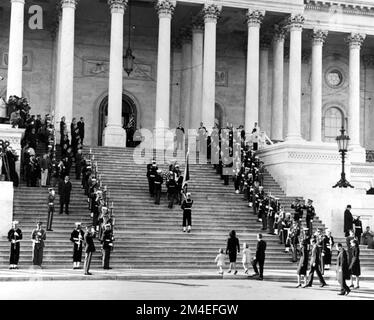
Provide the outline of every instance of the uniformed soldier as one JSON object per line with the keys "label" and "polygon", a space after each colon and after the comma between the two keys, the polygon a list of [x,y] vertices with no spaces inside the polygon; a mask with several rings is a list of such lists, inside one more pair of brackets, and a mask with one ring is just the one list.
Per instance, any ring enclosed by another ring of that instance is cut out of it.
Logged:
{"label": "uniformed soldier", "polygon": [[355,236],[358,242],[358,244],[360,244],[361,236],[363,232],[362,227],[362,221],[360,220],[360,216],[357,216],[357,217],[353,219],[353,223],[354,227]]}
{"label": "uniformed soldier", "polygon": [[295,211],[293,219],[299,224],[301,224],[301,220],[303,216],[303,210],[304,206],[299,198],[296,198],[294,202],[291,204],[291,208]]}
{"label": "uniformed soldier", "polygon": [[166,183],[167,186],[168,198],[169,201],[168,208],[173,208],[174,202],[176,200],[177,200],[176,194],[177,190],[177,183],[175,177],[175,173],[172,171],[170,171],[169,174],[169,178]]}
{"label": "uniformed soldier", "polygon": [[84,233],[82,229],[81,228],[81,222],[76,222],[75,225],[76,226],[74,230],[73,230],[71,234],[70,241],[74,243],[73,250],[73,269],[79,269],[82,257],[82,253],[84,237]]}
{"label": "uniformed soldier", "polygon": [[102,255],[103,253],[102,260],[102,265],[103,269],[113,269],[109,267],[110,257],[110,253],[113,249],[113,244],[114,238],[110,223],[105,224],[105,230],[102,235],[101,239],[102,249]]}
{"label": "uniformed soldier", "polygon": [[162,171],[161,169],[158,169],[154,181],[154,188],[155,200],[155,204],[159,205],[160,204],[161,192],[163,180]]}
{"label": "uniformed soldier", "polygon": [[176,175],[177,183],[177,189],[176,191],[177,195],[178,205],[181,205],[182,199],[182,192],[183,176],[181,170],[180,172],[180,168],[179,164],[177,164],[175,165],[175,169],[174,171]]}
{"label": "uniformed soldier", "polygon": [[22,232],[20,228],[18,228],[18,221],[13,221],[12,224],[12,228],[9,230],[8,235],[8,241],[11,242],[10,255],[10,264],[9,269],[18,269],[18,265],[20,252],[20,242],[22,239]]}
{"label": "uniformed soldier", "polygon": [[313,200],[309,199],[308,200],[306,207],[305,205],[306,213],[306,226],[308,229],[308,233],[310,237],[313,233],[313,220],[315,216],[315,209],[313,205],[312,206]]}
{"label": "uniformed soldier", "polygon": [[49,193],[48,196],[48,208],[47,227],[47,231],[53,231],[52,226],[54,211],[54,210],[55,190],[52,188],[48,188]]}
{"label": "uniformed soldier", "polygon": [[183,224],[182,222],[183,228],[183,232],[186,232],[186,225],[188,234],[191,230],[192,220],[192,209],[193,201],[191,198],[191,193],[187,193],[186,196],[186,197],[183,201],[181,208],[183,211]]}
{"label": "uniformed soldier", "polygon": [[147,175],[149,186],[149,192],[152,198],[154,196],[155,188],[154,189],[154,184],[156,177],[158,168],[155,160],[152,160],[152,163],[147,165]]}
{"label": "uniformed soldier", "polygon": [[291,250],[292,252],[292,261],[295,262],[297,261],[298,253],[298,248],[300,233],[301,233],[300,226],[297,221],[294,220],[290,230],[289,238]]}
{"label": "uniformed soldier", "polygon": [[84,235],[85,247],[85,256],[84,267],[85,275],[92,275],[89,271],[93,252],[95,252],[96,251],[93,239],[94,239],[96,235],[95,228],[91,226],[86,226],[86,231]]}
{"label": "uniformed soldier", "polygon": [[43,255],[44,245],[45,247],[44,242],[46,239],[46,233],[44,229],[42,229],[42,222],[38,220],[36,229],[33,230],[31,234],[31,239],[33,242],[33,255],[32,253],[33,261],[33,265],[38,265],[41,269],[42,267]]}

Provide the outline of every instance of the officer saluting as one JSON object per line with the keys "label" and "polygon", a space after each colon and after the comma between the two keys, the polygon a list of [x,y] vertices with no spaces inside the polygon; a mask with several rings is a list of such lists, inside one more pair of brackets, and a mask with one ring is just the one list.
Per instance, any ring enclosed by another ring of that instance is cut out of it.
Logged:
{"label": "officer saluting", "polygon": [[92,275],[89,271],[92,257],[92,253],[96,251],[96,250],[93,239],[95,236],[95,228],[92,226],[88,227],[87,225],[86,230],[86,231],[84,235],[84,239],[86,244],[85,249],[85,258],[84,265],[85,275]]}
{"label": "officer saluting", "polygon": [[74,244],[73,251],[73,269],[79,269],[81,261],[82,255],[83,243],[84,237],[84,233],[82,229],[81,230],[81,225],[80,221],[75,223],[76,228],[72,231],[70,239]]}
{"label": "officer saluting", "polygon": [[105,226],[105,232],[104,230],[101,240],[103,257],[102,255],[102,263],[103,269],[113,269],[109,267],[110,257],[110,253],[113,249],[113,244],[114,238],[113,233],[111,229],[111,225],[112,224],[108,223]]}
{"label": "officer saluting", "polygon": [[9,269],[18,269],[18,265],[20,250],[20,242],[22,239],[22,232],[20,228],[18,228],[18,221],[13,221],[12,224],[12,228],[9,230],[8,235],[8,239],[11,243],[10,254],[10,265]]}
{"label": "officer saluting", "polygon": [[183,201],[181,208],[183,211],[183,232],[186,232],[186,225],[188,226],[187,228],[187,232],[190,232],[191,230],[192,219],[191,218],[193,201],[191,198],[191,193],[187,193],[186,196],[186,197]]}

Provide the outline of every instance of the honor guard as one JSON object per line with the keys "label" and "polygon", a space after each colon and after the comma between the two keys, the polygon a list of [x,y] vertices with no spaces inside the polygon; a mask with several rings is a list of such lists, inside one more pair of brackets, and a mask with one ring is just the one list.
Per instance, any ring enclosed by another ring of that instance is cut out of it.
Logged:
{"label": "honor guard", "polygon": [[313,233],[313,220],[315,216],[315,209],[312,204],[313,204],[313,200],[309,199],[308,199],[306,207],[305,205],[306,213],[306,226],[308,229],[308,233],[310,237]]}
{"label": "honor guard", "polygon": [[82,257],[82,253],[84,237],[84,233],[82,229],[81,228],[81,222],[76,222],[75,224],[75,228],[72,232],[71,234],[70,241],[73,242],[73,269],[79,269]]}
{"label": "honor guard", "polygon": [[112,268],[109,267],[110,259],[110,253],[113,249],[113,245],[114,239],[113,233],[111,229],[111,224],[107,223],[105,226],[105,230],[102,235],[101,239],[102,249],[102,267],[107,270]]}
{"label": "honor guard", "polygon": [[49,193],[48,196],[48,208],[47,227],[47,231],[53,231],[52,226],[54,211],[54,210],[55,190],[52,188],[48,188]]}
{"label": "honor guard", "polygon": [[154,190],[155,200],[155,204],[159,205],[160,204],[161,192],[163,180],[162,171],[161,169],[158,169],[154,181]]}
{"label": "honor guard", "polygon": [[169,172],[169,177],[166,183],[167,187],[168,199],[169,201],[168,208],[173,208],[174,202],[176,200],[177,200],[176,194],[177,190],[177,183],[175,177],[175,173],[172,171]]}
{"label": "honor guard", "polygon": [[13,221],[12,224],[12,228],[9,230],[8,235],[8,240],[11,244],[10,251],[10,264],[9,269],[18,269],[18,264],[20,252],[20,242],[22,239],[22,232],[20,228],[18,228],[18,221]]}
{"label": "honor guard", "polygon": [[192,219],[192,209],[193,201],[191,198],[191,193],[187,193],[185,198],[181,206],[181,208],[183,211],[183,222],[182,224],[183,228],[183,232],[186,232],[186,225],[187,227],[187,232],[189,232],[191,231]]}
{"label": "honor guard", "polygon": [[37,222],[37,228],[33,230],[31,235],[31,239],[33,243],[33,252],[32,256],[33,260],[33,265],[36,265],[42,268],[43,255],[44,245],[45,247],[44,242],[46,239],[46,233],[44,229],[42,229],[42,222],[41,221]]}
{"label": "honor guard", "polygon": [[354,227],[355,236],[358,242],[358,244],[360,244],[361,236],[363,232],[362,227],[362,221],[360,220],[360,216],[357,216],[357,217],[353,219],[353,223]]}

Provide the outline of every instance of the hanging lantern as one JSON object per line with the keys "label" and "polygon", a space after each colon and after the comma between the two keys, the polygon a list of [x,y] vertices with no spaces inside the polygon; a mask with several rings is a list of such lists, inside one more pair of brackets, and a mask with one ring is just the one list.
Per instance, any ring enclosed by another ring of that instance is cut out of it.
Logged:
{"label": "hanging lantern", "polygon": [[126,54],[123,59],[123,67],[125,71],[128,75],[128,77],[133,70],[134,65],[134,61],[135,57],[132,55],[132,51],[130,47],[128,47],[126,51]]}

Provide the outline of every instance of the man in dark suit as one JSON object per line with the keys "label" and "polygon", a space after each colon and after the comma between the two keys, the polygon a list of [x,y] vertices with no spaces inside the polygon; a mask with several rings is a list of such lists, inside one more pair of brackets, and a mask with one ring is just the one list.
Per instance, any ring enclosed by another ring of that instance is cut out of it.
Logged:
{"label": "man in dark suit", "polygon": [[337,278],[339,283],[341,287],[340,293],[337,294],[339,295],[347,295],[351,292],[345,281],[350,279],[350,275],[348,262],[348,258],[346,250],[343,248],[341,243],[337,243],[336,247],[339,252],[337,259],[337,268],[336,266],[337,274]]}
{"label": "man in dark suit", "polygon": [[320,259],[321,255],[320,248],[317,244],[317,243],[316,239],[312,239],[311,243],[313,247],[312,249],[310,265],[311,267],[309,274],[310,279],[307,285],[303,286],[304,288],[307,287],[312,287],[313,282],[314,272],[316,271],[317,274],[319,278],[320,283],[321,283],[320,287],[323,287],[327,285],[323,277],[320,269],[321,261]]}
{"label": "man in dark suit", "polygon": [[348,237],[349,235],[349,230],[353,230],[353,217],[351,211],[351,205],[347,205],[347,207],[344,213],[344,229],[345,237]]}
{"label": "man in dark suit", "polygon": [[69,176],[65,176],[64,180],[59,183],[59,187],[60,205],[60,212],[58,213],[62,214],[63,212],[64,204],[65,206],[65,212],[68,216],[69,212],[70,194],[71,194],[72,186],[71,182],[69,180]]}
{"label": "man in dark suit", "polygon": [[[257,237],[258,242],[257,245],[256,251],[256,255],[252,262],[252,264],[255,274],[252,276],[259,276],[258,280],[263,280],[263,273],[265,257],[266,243],[262,238],[262,234],[258,234]],[[257,262],[259,265],[259,271],[258,273]]]}
{"label": "man in dark suit", "polygon": [[82,117],[80,117],[80,121],[78,121],[77,126],[78,126],[78,130],[80,139],[80,143],[83,147],[83,143],[85,132],[85,127],[84,118]]}
{"label": "man in dark suit", "polygon": [[85,275],[91,275],[91,273],[89,272],[91,260],[92,258],[92,253],[96,251],[96,250],[93,239],[96,235],[94,227],[90,226],[89,228],[87,225],[84,237],[84,238],[86,246],[85,247],[85,256],[84,265]]}

